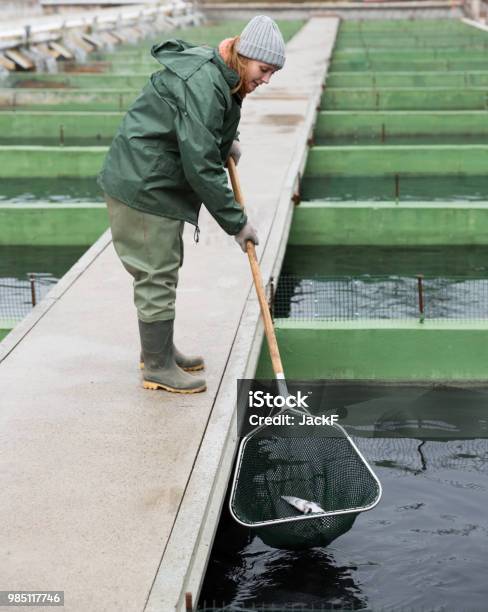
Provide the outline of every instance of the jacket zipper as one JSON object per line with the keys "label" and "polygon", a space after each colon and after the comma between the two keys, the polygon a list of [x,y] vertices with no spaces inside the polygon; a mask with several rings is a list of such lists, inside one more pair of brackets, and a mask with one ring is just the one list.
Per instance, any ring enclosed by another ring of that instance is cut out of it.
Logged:
{"label": "jacket zipper", "polygon": [[194,233],[194,242],[197,243],[199,242],[200,230],[198,225],[196,225]]}

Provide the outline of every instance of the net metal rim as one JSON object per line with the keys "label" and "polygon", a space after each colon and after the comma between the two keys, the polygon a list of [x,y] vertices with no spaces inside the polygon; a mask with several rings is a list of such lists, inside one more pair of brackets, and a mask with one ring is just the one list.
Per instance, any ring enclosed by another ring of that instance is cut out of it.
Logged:
{"label": "net metal rim", "polygon": [[375,500],[366,506],[360,506],[343,510],[307,514],[278,519],[255,522],[245,522],[237,516],[234,510],[234,504],[239,476],[242,465],[242,457],[247,443],[253,434],[258,430],[267,427],[263,426],[257,428],[243,439],[240,444],[237,459],[237,466],[234,472],[231,493],[229,501],[229,508],[232,518],[241,525],[248,528],[256,528],[269,527],[281,524],[292,523],[299,521],[313,520],[318,518],[357,513],[368,511],[374,508],[379,502],[382,496],[383,491],[382,486],[380,481],[354,442],[341,425],[336,423],[330,426],[337,428],[345,437],[354,449],[369,473],[377,485],[377,495]]}

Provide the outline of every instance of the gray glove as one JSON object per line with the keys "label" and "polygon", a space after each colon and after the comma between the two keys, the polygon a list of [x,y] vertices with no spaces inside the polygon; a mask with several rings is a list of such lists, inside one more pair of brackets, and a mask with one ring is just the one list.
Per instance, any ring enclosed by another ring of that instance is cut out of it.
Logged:
{"label": "gray glove", "polygon": [[255,245],[259,244],[257,233],[253,226],[248,222],[247,222],[237,235],[233,236],[239,245],[244,253],[246,253],[246,244],[247,240],[252,241]]}
{"label": "gray glove", "polygon": [[238,140],[234,140],[231,146],[229,154],[234,160],[236,166],[238,165],[240,157],[241,157],[242,153],[240,142]]}

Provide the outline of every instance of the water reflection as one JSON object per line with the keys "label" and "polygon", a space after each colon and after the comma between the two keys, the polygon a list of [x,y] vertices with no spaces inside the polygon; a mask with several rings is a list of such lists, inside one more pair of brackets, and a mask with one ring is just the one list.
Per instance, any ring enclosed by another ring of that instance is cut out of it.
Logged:
{"label": "water reflection", "polygon": [[[274,313],[276,318],[287,318],[310,321],[318,320],[327,321],[365,319],[418,319],[421,313],[419,309],[419,282],[416,277],[384,276],[373,276],[365,273],[356,278],[346,277],[316,277],[306,278],[282,274],[279,280],[274,302]],[[483,320],[488,319],[488,278],[473,279],[465,278],[422,278],[422,314],[426,319]]]}
{"label": "water reflection", "polygon": [[444,202],[462,201],[485,201],[488,184],[488,177],[481,175],[435,175],[417,176],[399,175],[397,179],[394,174],[374,177],[362,176],[352,176],[342,177],[338,176],[304,177],[302,183],[302,200],[345,201],[424,201],[438,202],[441,206]]}
{"label": "water reflection", "polygon": [[292,604],[294,608],[308,608],[321,606],[326,602],[331,606],[339,605],[343,608],[354,610],[367,608],[367,600],[353,577],[357,567],[353,564],[337,564],[332,553],[323,548],[316,548],[305,551],[286,551],[273,549],[265,545],[258,536],[250,537],[250,541],[231,554],[227,543],[239,537],[235,532],[240,530],[227,514],[224,524],[225,538],[220,532],[213,553],[218,560],[210,565],[200,600],[200,606],[214,602],[223,609],[235,611],[249,609],[254,604],[262,606],[274,604],[278,602]]}
{"label": "water reflection", "polygon": [[94,177],[84,178],[61,177],[53,178],[37,178],[33,177],[25,183],[16,178],[2,178],[2,185],[0,197],[0,203],[7,203],[16,204],[42,202],[65,204],[87,202],[103,202],[102,195]]}

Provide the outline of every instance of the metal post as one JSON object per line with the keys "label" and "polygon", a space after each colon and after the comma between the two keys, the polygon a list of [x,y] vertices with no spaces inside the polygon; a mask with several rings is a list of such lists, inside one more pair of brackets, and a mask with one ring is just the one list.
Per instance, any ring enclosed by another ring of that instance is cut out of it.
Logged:
{"label": "metal post", "polygon": [[186,612],[193,612],[193,608],[192,595],[190,592],[186,592],[185,595],[185,606]]}
{"label": "metal post", "polygon": [[269,284],[268,282],[269,290],[269,298],[268,305],[271,317],[271,318],[274,322],[274,308],[275,292],[274,277],[270,277]]}
{"label": "metal post", "polygon": [[395,174],[395,198],[397,202],[398,202],[400,195],[400,186],[399,175],[397,174]]}
{"label": "metal post", "polygon": [[419,322],[423,324],[425,319],[424,310],[423,287],[423,274],[417,275],[418,298],[419,313],[420,317]]}
{"label": "metal post", "polygon": [[26,25],[24,29],[25,31],[25,44],[27,49],[30,49],[31,29],[31,25]]}
{"label": "metal post", "polygon": [[300,204],[301,200],[301,174],[299,173],[297,174],[296,185],[296,189],[295,189],[291,199],[296,206]]}
{"label": "metal post", "polygon": [[31,297],[32,307],[36,306],[36,297],[35,280],[35,276],[33,273],[29,274],[29,278],[31,291]]}

